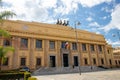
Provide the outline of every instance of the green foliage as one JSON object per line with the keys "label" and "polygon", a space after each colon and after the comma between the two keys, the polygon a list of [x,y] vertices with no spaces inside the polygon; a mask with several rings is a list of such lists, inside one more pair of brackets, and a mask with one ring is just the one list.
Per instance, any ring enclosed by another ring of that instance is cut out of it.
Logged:
{"label": "green foliage", "polygon": [[[1,71],[1,66],[5,59],[5,55],[10,51],[14,52],[14,48],[9,46],[9,47],[0,46],[0,69]],[[8,19],[9,17],[13,17],[15,14],[16,16],[16,14],[10,11],[1,11],[0,14],[0,24],[2,24],[4,19]],[[6,31],[0,28],[0,36],[2,36],[2,38],[7,37],[5,38],[10,38],[10,34]],[[2,0],[0,0],[0,8],[2,8]]]}
{"label": "green foliage", "polygon": [[0,36],[4,36],[5,37],[10,38],[10,34],[6,31],[2,29],[0,29]]}
{"label": "green foliage", "polygon": [[1,65],[4,61],[5,63],[5,55],[9,52],[14,52],[14,48],[13,47],[9,47],[8,45],[8,47],[0,46],[0,57]]}
{"label": "green foliage", "polygon": [[[10,17],[16,16],[16,14],[10,11],[0,11],[0,23],[2,23],[4,19],[8,19]],[[0,7],[2,7],[2,0],[0,0]]]}
{"label": "green foliage", "polygon": [[0,20],[10,18],[8,17],[12,17],[16,15],[16,14],[10,11],[4,11],[0,13]]}

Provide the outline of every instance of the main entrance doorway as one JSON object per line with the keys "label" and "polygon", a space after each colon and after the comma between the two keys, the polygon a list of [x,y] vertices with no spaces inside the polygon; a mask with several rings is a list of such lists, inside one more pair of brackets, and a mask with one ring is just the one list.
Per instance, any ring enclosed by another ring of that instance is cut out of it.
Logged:
{"label": "main entrance doorway", "polygon": [[78,56],[74,56],[74,66],[78,66]]}
{"label": "main entrance doorway", "polygon": [[56,67],[56,62],[55,59],[56,61],[55,56],[50,56],[50,67]]}
{"label": "main entrance doorway", "polygon": [[63,54],[63,65],[64,67],[68,67],[69,65],[68,58],[68,54]]}

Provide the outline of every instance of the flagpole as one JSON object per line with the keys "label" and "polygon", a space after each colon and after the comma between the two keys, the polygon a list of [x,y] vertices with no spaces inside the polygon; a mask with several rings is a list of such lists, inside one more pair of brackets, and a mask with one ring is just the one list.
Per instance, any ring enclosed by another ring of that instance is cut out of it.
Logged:
{"label": "flagpole", "polygon": [[80,63],[80,53],[78,49],[78,36],[77,32],[76,25],[80,25],[80,22],[78,22],[76,23],[75,21],[75,26],[74,24],[75,30],[76,39],[77,49],[78,57],[78,61],[79,73],[81,76],[81,72]]}

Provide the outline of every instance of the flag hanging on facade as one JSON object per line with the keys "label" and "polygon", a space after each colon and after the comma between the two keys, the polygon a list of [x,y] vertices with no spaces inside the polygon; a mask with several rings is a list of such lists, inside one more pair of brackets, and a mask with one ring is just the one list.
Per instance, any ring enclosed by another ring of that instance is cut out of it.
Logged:
{"label": "flag hanging on facade", "polygon": [[65,49],[69,49],[70,47],[69,43],[67,41],[65,44]]}

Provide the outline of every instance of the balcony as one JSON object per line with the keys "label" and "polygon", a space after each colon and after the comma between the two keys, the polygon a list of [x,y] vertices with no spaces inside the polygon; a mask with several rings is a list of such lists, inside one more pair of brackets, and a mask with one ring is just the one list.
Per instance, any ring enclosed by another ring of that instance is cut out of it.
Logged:
{"label": "balcony", "polygon": [[70,53],[70,50],[68,49],[62,48],[60,49],[61,53]]}

